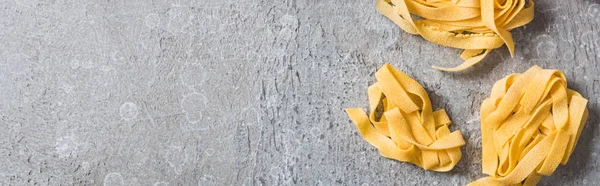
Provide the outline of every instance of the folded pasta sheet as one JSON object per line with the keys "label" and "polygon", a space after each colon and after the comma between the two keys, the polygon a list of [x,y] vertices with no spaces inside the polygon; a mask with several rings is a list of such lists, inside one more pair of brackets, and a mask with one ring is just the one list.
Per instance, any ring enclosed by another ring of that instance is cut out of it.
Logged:
{"label": "folded pasta sheet", "polygon": [[345,109],[347,113],[364,139],[379,150],[380,154],[385,157],[405,162],[409,162],[428,170],[443,172],[451,170],[461,158],[460,148],[465,142],[460,131],[450,132],[448,127],[451,122],[445,111],[441,109],[433,112],[431,104],[427,93],[421,85],[410,77],[386,63],[376,74],[377,82],[369,87],[368,92],[371,111],[369,116],[360,108]]}
{"label": "folded pasta sheet", "polygon": [[461,65],[451,68],[433,67],[439,70],[448,71],[460,71],[470,67],[480,61],[492,50],[500,47],[505,44],[514,56],[514,42],[510,30],[524,25],[530,22],[534,16],[534,6],[533,1],[521,0],[401,0],[378,0],[376,6],[379,12],[390,19],[406,32],[420,35],[425,39],[431,42],[450,47],[464,49],[461,57],[464,61]]}
{"label": "folded pasta sheet", "polygon": [[542,176],[550,176],[555,170],[559,164],[566,164],[573,151],[584,126],[587,116],[587,100],[578,93],[567,88],[567,80],[561,71],[545,69],[535,66],[521,74],[512,74],[496,82],[492,89],[491,96],[482,103],[480,115],[481,119],[482,147],[482,171],[490,176],[477,180],[469,185],[536,185]]}

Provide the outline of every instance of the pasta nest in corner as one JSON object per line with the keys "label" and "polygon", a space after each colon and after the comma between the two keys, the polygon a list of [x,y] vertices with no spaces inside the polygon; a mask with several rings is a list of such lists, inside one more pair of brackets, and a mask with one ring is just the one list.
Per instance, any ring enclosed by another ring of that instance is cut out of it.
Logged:
{"label": "pasta nest in corner", "polygon": [[536,185],[542,176],[550,176],[560,164],[565,165],[573,152],[584,127],[588,115],[587,100],[575,91],[567,88],[567,82],[563,72],[556,70],[544,69],[534,66],[522,74],[512,74],[496,82],[492,89],[491,96],[482,103],[480,114],[481,118],[482,148],[482,171],[490,176],[482,178],[469,185]]}

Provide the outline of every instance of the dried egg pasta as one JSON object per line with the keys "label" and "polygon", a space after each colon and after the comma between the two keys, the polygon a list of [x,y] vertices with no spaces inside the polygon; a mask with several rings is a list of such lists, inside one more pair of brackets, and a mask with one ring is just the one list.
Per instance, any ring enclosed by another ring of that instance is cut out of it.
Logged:
{"label": "dried egg pasta", "polygon": [[461,158],[460,148],[465,142],[460,131],[450,132],[448,126],[451,122],[443,108],[434,112],[427,93],[421,85],[407,75],[394,68],[387,63],[375,74],[378,81],[369,87],[368,92],[371,111],[369,116],[360,108],[353,108],[345,109],[348,115],[357,127],[360,133],[366,141],[377,148],[382,156],[404,162],[409,162],[428,170],[443,172],[451,170]]}
{"label": "dried egg pasta", "polygon": [[[435,69],[446,71],[460,71],[470,67],[483,59],[492,50],[500,47],[506,43],[512,57],[514,54],[514,42],[510,30],[524,25],[530,22],[534,16],[534,6],[533,1],[519,0],[378,0],[376,6],[377,10],[382,14],[387,17],[408,33],[421,35],[425,39],[431,42],[450,47],[464,49],[463,53],[459,56],[465,61],[460,65],[452,68],[446,68],[434,66]],[[422,19],[416,19],[412,17],[414,15]]]}
{"label": "dried egg pasta", "polygon": [[469,185],[536,185],[542,176],[550,176],[561,162],[565,166],[573,151],[585,124],[588,112],[586,106],[588,101],[575,91],[568,89],[566,79],[562,71],[544,69],[534,66],[522,74],[512,74],[496,82],[492,89],[491,96],[482,103],[480,114],[481,118],[482,148],[482,171],[490,177],[481,178]]}

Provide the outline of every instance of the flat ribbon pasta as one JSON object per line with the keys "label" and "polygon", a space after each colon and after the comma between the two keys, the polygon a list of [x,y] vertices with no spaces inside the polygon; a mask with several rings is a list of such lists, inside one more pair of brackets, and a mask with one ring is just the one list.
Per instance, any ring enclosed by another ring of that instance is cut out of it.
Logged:
{"label": "flat ribbon pasta", "polygon": [[[514,56],[514,42],[510,30],[524,25],[530,22],[534,16],[534,5],[532,0],[527,3],[526,0],[378,0],[376,6],[377,10],[395,23],[407,33],[420,35],[425,39],[431,42],[450,47],[464,49],[461,57],[464,61],[461,65],[451,68],[445,68],[434,66],[433,68],[444,71],[460,71],[470,67],[483,59],[492,50],[500,47],[505,44],[509,49],[511,56]],[[417,20],[413,19],[412,14],[423,19]]]}
{"label": "flat ribbon pasta", "polygon": [[409,162],[428,170],[443,172],[451,170],[461,158],[460,148],[465,142],[460,131],[450,132],[448,126],[451,122],[443,108],[432,113],[431,104],[427,93],[421,85],[407,75],[394,68],[387,63],[375,74],[378,81],[369,87],[368,92],[371,112],[369,117],[361,108],[352,108],[346,109],[347,114],[357,127],[360,133],[366,141],[377,148],[382,156],[404,162]]}
{"label": "flat ribbon pasta", "polygon": [[566,79],[562,71],[544,69],[534,66],[522,74],[512,74],[496,82],[492,89],[491,96],[482,103],[481,109],[482,157],[482,171],[490,176],[482,178],[468,185],[536,185],[542,176],[550,176],[560,163],[566,164],[575,147],[584,126],[588,113],[586,106],[588,101],[575,91],[568,89]]}

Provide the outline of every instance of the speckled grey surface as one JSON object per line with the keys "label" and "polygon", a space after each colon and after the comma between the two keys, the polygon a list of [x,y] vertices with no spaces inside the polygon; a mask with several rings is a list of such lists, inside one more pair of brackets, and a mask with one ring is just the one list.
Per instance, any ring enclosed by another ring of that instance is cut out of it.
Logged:
{"label": "speckled grey surface", "polygon": [[[494,81],[510,73],[521,72],[534,65],[565,70],[571,88],[581,92],[589,101],[590,117],[575,152],[568,165],[559,167],[552,177],[543,178],[541,185],[599,185],[600,121],[600,2],[596,0],[537,0],[536,18],[530,25],[513,31],[516,42],[516,56],[511,59],[505,47],[495,51],[479,65],[463,73],[444,73],[430,69],[431,65],[452,66],[460,63],[459,50],[437,46],[400,30],[391,22],[376,12],[373,0],[338,1],[334,0],[285,0],[205,1],[193,2],[184,0],[124,1],[2,0],[0,8],[0,185],[339,185],[462,185],[481,177],[480,160],[479,105],[488,94]],[[450,173],[429,172],[412,165],[383,158],[361,138],[342,108],[367,106],[367,86],[374,81],[373,73],[384,63],[390,63],[420,81],[429,92],[435,108],[446,108],[453,122],[452,130],[461,130],[468,144],[462,148],[463,158]]]}

